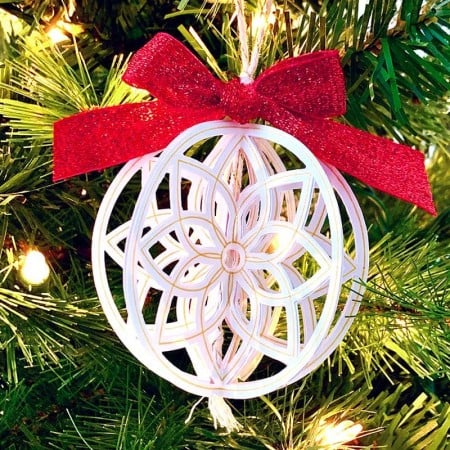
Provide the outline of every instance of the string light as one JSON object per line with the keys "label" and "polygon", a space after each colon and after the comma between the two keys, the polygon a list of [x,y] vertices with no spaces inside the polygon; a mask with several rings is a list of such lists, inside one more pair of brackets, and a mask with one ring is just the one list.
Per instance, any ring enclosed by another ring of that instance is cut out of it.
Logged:
{"label": "string light", "polygon": [[69,40],[69,38],[61,29],[58,25],[53,26],[47,31],[47,35],[51,40],[54,44],[57,44],[67,40]]}
{"label": "string light", "polygon": [[37,286],[43,284],[48,278],[50,273],[50,269],[43,254],[37,250],[31,250],[24,256],[20,266],[20,275],[23,281],[28,284],[33,286]]}
{"label": "string light", "polygon": [[292,234],[288,233],[279,233],[275,234],[270,244],[269,250],[268,251],[269,253],[273,253],[279,251],[283,252],[282,251],[291,247],[292,246],[293,238]]}
{"label": "string light", "polygon": [[317,445],[326,446],[330,449],[338,449],[342,445],[349,442],[354,441],[363,430],[363,426],[350,420],[345,420],[339,423],[327,424],[325,423],[322,431],[317,435],[316,439]]}
{"label": "string light", "polygon": [[267,16],[263,14],[258,14],[254,16],[253,15],[252,24],[252,28],[253,34],[257,34],[260,29],[265,29],[270,25],[274,25],[276,21],[276,17],[275,10],[274,10]]}
{"label": "string light", "polygon": [[[294,237],[292,233],[277,233],[273,235],[273,236],[268,249],[268,253],[273,253],[279,251],[283,251],[287,249],[291,248]],[[285,221],[287,220],[285,216],[281,216],[279,220]]]}
{"label": "string light", "polygon": [[76,36],[84,31],[83,25],[71,23],[60,19],[58,20],[47,29],[46,33],[53,43],[56,44],[72,39],[70,36]]}

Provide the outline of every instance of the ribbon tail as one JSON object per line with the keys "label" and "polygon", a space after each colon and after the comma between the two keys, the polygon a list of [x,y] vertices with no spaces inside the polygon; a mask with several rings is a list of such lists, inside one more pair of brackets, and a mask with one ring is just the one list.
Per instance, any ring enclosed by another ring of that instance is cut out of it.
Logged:
{"label": "ribbon tail", "polygon": [[221,115],[216,109],[186,110],[181,108],[175,109],[160,102],[145,102],[134,104],[128,104],[86,111],[57,121],[54,125],[54,166],[53,177],[55,181],[96,170],[100,170],[129,161],[134,158],[162,150],[179,134],[186,129],[202,121],[219,119]]}
{"label": "ribbon tail", "polygon": [[[375,188],[386,193],[417,206],[431,214],[436,216],[436,211],[433,200],[430,186],[424,164],[424,155],[419,151],[406,146],[339,123],[327,120],[322,122],[319,132],[327,142],[323,147],[323,159],[344,172],[349,174]],[[329,153],[334,148],[334,157]]]}
{"label": "ribbon tail", "polygon": [[424,155],[420,152],[411,148],[351,127],[329,120],[323,120],[305,121],[295,118],[288,113],[289,119],[286,114],[271,118],[272,124],[295,136],[301,141],[321,160],[356,178],[370,186],[421,208],[432,215],[436,215],[436,210],[434,205],[430,186],[424,166]]}

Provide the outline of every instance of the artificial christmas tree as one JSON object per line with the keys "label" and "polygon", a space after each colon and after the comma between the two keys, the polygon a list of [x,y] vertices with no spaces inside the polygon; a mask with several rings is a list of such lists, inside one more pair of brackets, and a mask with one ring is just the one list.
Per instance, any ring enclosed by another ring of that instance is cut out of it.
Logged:
{"label": "artificial christmas tree", "polygon": [[[129,87],[120,80],[129,60],[121,52],[135,49],[162,28],[191,45],[222,81],[239,73],[240,49],[233,2],[201,5],[195,2],[164,3],[165,8],[136,1],[117,2],[114,6],[101,2],[5,2],[2,13],[1,72],[2,158],[1,162],[2,254],[2,282],[0,297],[2,361],[1,436],[2,448],[349,448],[446,448],[450,425],[447,388],[449,375],[448,252],[449,247],[446,173],[448,165],[449,122],[445,112],[449,86],[448,7],[445,2],[375,1],[362,5],[352,0],[336,2],[280,2],[267,12],[262,1],[246,4],[250,47],[261,36],[260,59],[252,64],[260,72],[287,57],[325,49],[338,49],[346,78],[348,111],[340,121],[413,146],[425,154],[439,215],[435,218],[368,187],[355,179],[347,178],[361,203],[369,230],[371,268],[358,315],[344,342],[315,371],[293,385],[253,400],[234,400],[231,405],[242,427],[229,434],[213,429],[213,423],[202,404],[189,416],[197,400],[158,378],[128,356],[106,322],[94,288],[89,250],[94,219],[118,168],[83,175],[58,183],[51,182],[53,123],[81,111],[149,100],[147,92]],[[110,225],[117,228],[129,218],[142,181],[134,177],[118,200]],[[29,278],[29,250],[40,249],[52,269],[47,281]],[[126,318],[120,266],[109,271],[109,287],[119,314]],[[257,369],[268,376],[278,370],[270,360]],[[47,35],[59,27],[62,41],[56,45]],[[162,186],[158,188],[158,202],[169,202]],[[387,169],[396,155],[383,155]],[[269,20],[262,27],[261,14]],[[149,290],[148,307],[151,312],[152,302]],[[287,157],[285,166],[296,163]],[[178,355],[181,364],[188,362]]]}

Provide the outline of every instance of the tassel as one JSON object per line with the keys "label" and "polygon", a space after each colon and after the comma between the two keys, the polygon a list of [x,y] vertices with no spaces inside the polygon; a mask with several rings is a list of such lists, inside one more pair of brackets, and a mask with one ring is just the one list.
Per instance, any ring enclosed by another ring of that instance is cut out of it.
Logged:
{"label": "tassel", "polygon": [[224,398],[216,395],[214,395],[208,398],[208,406],[212,417],[214,422],[214,427],[217,429],[218,426],[226,429],[228,433],[233,431],[237,431],[241,428],[241,424],[237,421],[233,414],[229,405],[225,402]]}

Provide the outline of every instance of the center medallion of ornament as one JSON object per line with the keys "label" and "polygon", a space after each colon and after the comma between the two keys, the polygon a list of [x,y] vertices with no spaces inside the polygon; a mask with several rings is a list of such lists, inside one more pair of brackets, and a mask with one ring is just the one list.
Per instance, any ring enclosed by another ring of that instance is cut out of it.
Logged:
{"label": "center medallion of ornament", "polygon": [[221,260],[224,270],[230,273],[235,273],[240,271],[243,267],[246,259],[245,250],[241,244],[233,242],[227,244],[222,251]]}

